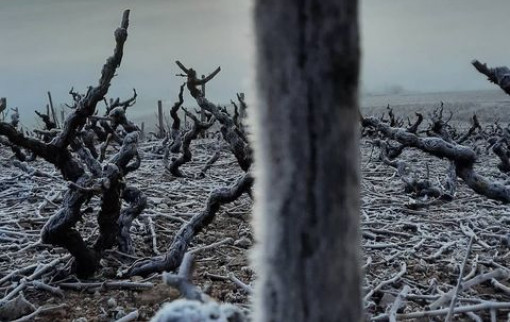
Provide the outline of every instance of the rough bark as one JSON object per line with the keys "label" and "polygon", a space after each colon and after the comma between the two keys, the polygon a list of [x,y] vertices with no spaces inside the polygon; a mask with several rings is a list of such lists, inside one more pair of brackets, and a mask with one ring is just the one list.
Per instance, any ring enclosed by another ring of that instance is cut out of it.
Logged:
{"label": "rough bark", "polygon": [[423,120],[423,115],[420,113],[416,112],[417,120],[406,130],[411,133],[416,133]]}
{"label": "rough bark", "polygon": [[450,165],[448,169],[448,176],[445,183],[445,189],[446,191],[444,195],[449,197],[449,201],[453,199],[457,190],[458,183],[457,180],[456,169],[455,162],[450,161]]}
{"label": "rough bark", "polygon": [[11,119],[11,125],[16,128],[18,127],[20,117],[18,108],[17,107],[10,110],[12,110],[12,113],[10,117]]}
{"label": "rough bark", "polygon": [[[127,175],[129,173],[138,169],[141,161],[137,147],[139,136],[138,132],[131,132],[124,137],[122,145],[120,151],[113,156],[108,162],[116,165],[120,170],[123,176]],[[130,162],[134,159],[134,162]]]}
{"label": "rough bark", "polygon": [[111,100],[111,101],[110,105],[105,98],[104,101],[106,107],[106,111],[105,115],[109,115],[112,110],[118,107],[122,107],[124,111],[129,107],[133,106],[136,103],[137,93],[135,89],[133,89],[133,96],[130,98],[124,101],[120,101],[120,98],[114,99],[116,100]]}
{"label": "rough bark", "polygon": [[204,94],[198,86],[210,80],[221,70],[219,67],[212,73],[208,76],[200,80],[196,76],[196,72],[191,68],[187,68],[180,62],[176,60],[176,64],[187,74],[187,86],[190,93],[195,99],[200,108],[212,114],[218,121],[221,125],[221,133],[229,145],[240,166],[244,171],[248,171],[253,161],[251,148],[244,137],[241,135],[232,118],[218,106],[207,100]]}
{"label": "rough bark", "polygon": [[[96,188],[86,188],[93,186],[93,182],[81,164],[73,158],[68,148],[71,143],[76,144],[76,136],[85,124],[88,118],[94,114],[97,104],[106,94],[116,70],[120,64],[122,57],[124,43],[127,37],[127,30],[129,18],[129,10],[126,10],[123,15],[121,26],[115,32],[116,45],[113,56],[108,58],[102,70],[102,74],[98,86],[89,88],[88,92],[76,102],[76,107],[66,120],[62,132],[48,145],[31,139],[27,139],[0,123],[0,134],[7,136],[11,142],[19,146],[26,147],[39,156],[52,163],[60,169],[65,179],[74,182],[74,187],[65,194],[61,209],[47,221],[41,232],[42,242],[64,247],[75,257],[75,269],[77,274],[84,277],[88,276],[96,270],[99,260],[98,254],[93,250],[88,248],[79,233],[73,228],[82,215],[80,207],[96,193]],[[91,161],[86,154],[81,153],[82,159]],[[103,185],[106,189],[109,185]]]}
{"label": "rough bark", "polygon": [[95,159],[91,151],[85,147],[83,143],[78,139],[80,138],[75,138],[71,146],[73,150],[79,157],[82,162],[87,168],[92,175],[93,178],[99,178],[102,174],[101,164]]}
{"label": "rough bark", "polygon": [[85,131],[93,131],[99,141],[102,142],[106,141],[108,133],[105,130],[105,129],[97,124],[98,120],[92,119],[94,118],[89,118],[89,122],[88,123],[84,128]]}
{"label": "rough bark", "polygon": [[0,97],[0,120],[3,122],[5,120],[6,114],[8,112],[4,111],[7,109],[7,105],[6,98],[4,97]]}
{"label": "rough bark", "polygon": [[255,133],[256,179],[255,233],[260,244],[255,265],[259,268],[254,311],[254,321],[360,321],[362,312],[361,299],[361,279],[359,239],[359,216],[358,103],[357,99],[359,66],[358,14],[357,1],[341,0],[328,0],[280,1],[258,0],[255,7],[258,59],[259,106],[253,109],[256,119]]}
{"label": "rough bark", "polygon": [[236,93],[236,95],[240,104],[240,116],[241,120],[244,120],[247,116],[247,105],[245,101],[244,94],[245,93]]}
{"label": "rough bark", "polygon": [[184,109],[186,115],[192,119],[193,123],[192,127],[184,136],[182,144],[182,152],[180,156],[171,163],[168,169],[174,176],[179,177],[185,177],[180,170],[179,167],[186,163],[191,161],[192,155],[190,148],[191,141],[196,139],[201,131],[208,129],[215,121],[214,117],[207,123],[201,123],[196,116]]}
{"label": "rough bark", "polygon": [[132,239],[130,233],[130,228],[133,222],[147,206],[147,197],[137,188],[128,186],[123,190],[122,195],[123,200],[129,204],[129,207],[123,209],[118,218],[118,235],[117,239],[120,251],[130,254],[134,254],[134,249]]}
{"label": "rough bark", "polygon": [[[389,145],[385,142],[379,141],[377,140],[373,143],[380,148],[380,152],[379,159],[384,163],[396,169],[398,175],[404,183],[404,191],[407,193],[413,193],[415,196],[420,197],[427,196],[436,198],[441,196],[442,194],[441,190],[428,179],[422,180],[417,179],[409,176],[406,170],[407,166],[405,162],[400,160],[396,160],[389,155]],[[405,145],[400,145],[401,147],[405,147]]]}
{"label": "rough bark", "polygon": [[182,140],[180,128],[181,121],[178,115],[178,111],[184,102],[183,97],[183,92],[185,83],[181,85],[180,90],[178,96],[178,101],[174,103],[174,104],[170,110],[170,115],[172,119],[171,131],[170,135],[172,139],[172,141],[169,147],[169,151],[173,153],[178,153],[182,145]]}
{"label": "rough bark", "polygon": [[510,96],[510,69],[506,66],[491,68],[487,66],[487,64],[479,62],[478,60],[473,60],[472,65],[481,73],[488,77],[489,81],[497,85],[506,93]]}
{"label": "rough bark", "polygon": [[456,141],[458,144],[462,144],[472,136],[476,130],[477,130],[481,131],[482,129],[480,125],[477,117],[475,113],[472,118],[472,125],[468,131],[466,133],[456,140]]}
{"label": "rough bark", "polygon": [[[206,77],[199,79],[196,71],[192,68],[187,68],[180,62],[176,60],[176,63],[180,69],[184,72],[187,77],[187,87],[191,95],[195,98],[198,96],[203,96],[206,94],[202,90],[203,86],[218,74],[221,70],[220,66],[214,71]],[[199,90],[198,86],[202,87]]]}
{"label": "rough bark", "polygon": [[32,153],[28,156],[17,146],[13,144],[7,140],[4,140],[1,136],[0,139],[0,144],[10,147],[15,156],[19,161],[24,162],[30,162],[35,160],[36,158],[36,154]]}
{"label": "rough bark", "polygon": [[129,25],[129,10],[125,10],[122,19],[120,28],[117,28],[114,32],[116,44],[113,55],[109,57],[103,66],[98,86],[89,88],[87,93],[80,101],[76,103],[76,107],[70,115],[66,118],[63,130],[53,143],[56,146],[61,148],[67,146],[77,133],[76,129],[81,129],[85,124],[88,117],[94,114],[98,102],[102,101],[104,97],[107,93],[110,86],[111,81],[115,75],[116,69],[120,66],[123,54],[123,50],[124,44],[127,38],[127,29]]}
{"label": "rough bark", "polygon": [[50,130],[56,128],[56,124],[51,120],[49,115],[43,114],[37,111],[34,112],[42,119],[42,120],[45,125],[45,128],[46,130]]}
{"label": "rough bark", "polygon": [[[453,112],[450,111],[450,116],[445,122],[443,119],[444,104],[442,101],[440,107],[436,109],[430,114],[430,118],[432,122],[427,130],[427,134],[431,136],[439,136],[444,140],[448,142],[453,142],[453,135],[449,132],[450,127],[447,123],[453,118]],[[390,124],[390,127],[400,127],[395,125]]]}
{"label": "rough bark", "polygon": [[497,155],[500,160],[500,162],[497,166],[500,171],[504,173],[506,173],[510,171],[510,152],[508,151],[507,144],[504,140],[500,140],[500,141],[493,145],[493,152]]}
{"label": "rough bark", "polygon": [[90,152],[92,156],[96,159],[97,159],[99,155],[96,148],[95,143],[96,145],[96,138],[99,138],[98,137],[95,131],[91,128],[87,126],[86,125],[82,131],[81,130],[80,136],[85,146]]}
{"label": "rough bark", "polygon": [[456,174],[473,190],[477,193],[492,199],[508,203],[510,202],[510,187],[500,182],[496,182],[477,173],[474,169],[474,165],[477,159],[475,151],[468,147],[453,142],[449,142],[437,137],[430,137],[422,138],[401,128],[393,128],[375,118],[364,118],[362,121],[363,126],[370,126],[375,128],[388,138],[395,140],[408,147],[412,147],[440,158],[446,158],[454,162]]}
{"label": "rough bark", "polygon": [[52,145],[44,143],[36,139],[30,137],[26,137],[13,126],[11,124],[0,122],[0,135],[5,136],[12,145],[29,150],[35,155],[40,157],[53,164],[61,170],[64,178],[69,179],[74,178],[75,180],[79,177],[80,173],[76,176],[71,173],[67,173],[62,170],[62,164],[65,163],[70,155],[61,155],[59,158],[59,149]]}
{"label": "rough bark", "polygon": [[115,164],[109,163],[103,168],[103,177],[101,207],[97,219],[99,227],[99,237],[94,246],[94,249],[98,252],[113,247],[119,234],[117,221],[120,213],[122,203],[121,200],[122,189],[123,187],[121,170]]}
{"label": "rough bark", "polygon": [[[96,270],[99,264],[99,259],[94,251],[88,248],[78,231],[74,227],[82,215],[81,206],[93,196],[93,192],[79,189],[80,188],[70,188],[63,197],[62,205],[56,214],[52,215],[41,231],[41,236],[42,242],[66,248],[75,259],[74,268],[78,276],[89,276]],[[76,185],[83,187],[89,186],[91,182],[89,177],[84,175],[76,181]]]}

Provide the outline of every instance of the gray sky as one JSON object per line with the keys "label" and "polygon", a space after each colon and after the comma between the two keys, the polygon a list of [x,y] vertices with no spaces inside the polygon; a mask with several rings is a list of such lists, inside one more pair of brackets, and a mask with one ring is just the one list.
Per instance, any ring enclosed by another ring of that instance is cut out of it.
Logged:
{"label": "gray sky", "polygon": [[[172,76],[178,71],[173,62],[175,58],[205,74],[221,65],[222,71],[208,87],[208,95],[214,102],[225,103],[239,91],[244,91],[250,96],[253,65],[253,36],[251,30],[250,0],[96,0],[79,1],[59,0],[0,0],[0,96],[6,96],[10,106],[19,106],[24,116],[35,108],[43,108],[47,102],[46,91],[50,89],[56,103],[69,102],[68,90],[72,86],[81,91],[97,82],[102,64],[113,49],[113,32],[119,23],[123,8],[132,9],[130,30],[122,65],[111,87],[110,96],[129,97],[134,86],[139,93],[138,109],[155,108],[156,99],[173,101],[182,79]],[[471,68],[470,60],[476,57],[495,65],[510,64],[510,43],[507,39],[510,22],[507,16],[510,11],[510,1],[506,0],[419,0],[362,0],[361,15],[363,58],[362,86],[365,91],[382,91],[396,84],[413,91],[441,91],[487,89],[494,88]],[[193,104],[188,95],[188,103]]]}
{"label": "gray sky", "polygon": [[510,44],[508,40],[510,1],[506,0],[377,0],[362,0],[363,64],[363,87],[369,91],[380,90],[396,83],[411,91],[446,91],[494,88],[470,66],[470,61],[475,58],[493,65],[510,65]]}
{"label": "gray sky", "polygon": [[[249,9],[251,2],[238,0],[153,0],[149,1],[117,0],[94,0],[80,1],[58,0],[0,0],[0,96],[7,96],[9,106],[19,106],[22,115],[33,114],[33,108],[43,108],[47,102],[46,91],[51,90],[55,102],[70,102],[69,90],[73,85],[76,90],[85,91],[87,86],[97,84],[102,66],[114,47],[113,32],[120,23],[123,9],[128,8],[132,10],[124,56],[117,77],[113,80],[109,95],[127,98],[134,86],[139,94],[138,104],[133,109],[156,108],[156,99],[171,100],[176,98],[179,86],[185,79],[173,76],[180,71],[173,62],[177,59],[203,73],[210,73],[220,64],[222,71],[207,90],[212,100],[224,103],[235,97],[235,92],[246,91],[249,83],[252,49]],[[189,95],[187,102],[194,105]]]}

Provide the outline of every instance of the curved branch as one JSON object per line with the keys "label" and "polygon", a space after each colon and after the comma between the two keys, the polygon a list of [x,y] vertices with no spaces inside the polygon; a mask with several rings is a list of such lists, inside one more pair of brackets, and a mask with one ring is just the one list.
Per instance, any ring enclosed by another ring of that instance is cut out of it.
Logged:
{"label": "curved branch", "polygon": [[467,140],[477,129],[481,130],[481,126],[480,125],[476,114],[474,114],[472,118],[472,125],[468,132],[466,133],[460,138],[457,141],[458,144],[461,144]]}
{"label": "curved branch", "polygon": [[221,154],[221,144],[218,144],[218,146],[215,151],[213,155],[208,160],[201,170],[199,177],[201,178],[205,178],[206,174],[206,173],[219,158],[220,158]]}
{"label": "curved branch", "polygon": [[15,127],[10,124],[6,123],[0,122],[0,135],[6,136],[10,143],[13,145],[24,148],[32,152],[36,155],[40,157],[53,164],[57,164],[57,156],[54,147],[50,145],[33,138],[26,137],[21,133],[17,131]]}
{"label": "curved branch", "polygon": [[[231,149],[235,156],[240,166],[244,171],[248,170],[253,162],[252,155],[252,151],[246,140],[244,140],[242,135],[241,135],[234,122],[228,115],[217,106],[206,99],[203,92],[197,88],[198,80],[196,76],[196,72],[190,68],[188,71],[187,86],[191,96],[194,97],[200,108],[209,112],[222,124],[221,131],[224,138],[229,144]],[[205,79],[214,77],[221,69],[218,67],[215,72],[214,72]],[[179,61],[175,61],[182,70],[183,66]]]}
{"label": "curved branch", "polygon": [[222,205],[232,202],[240,197],[243,193],[247,193],[252,189],[254,179],[248,172],[236,182],[233,186],[229,187],[220,188],[212,192],[207,201],[205,209],[198,214],[191,218],[189,222],[183,225],[177,233],[169,249],[164,258],[158,257],[135,263],[125,274],[129,276],[146,276],[152,273],[175,270],[180,266],[189,244],[194,237],[214,220],[216,214]]}
{"label": "curved branch", "polygon": [[130,233],[130,228],[133,222],[147,206],[147,197],[138,189],[134,187],[127,187],[123,190],[122,199],[128,203],[130,206],[122,210],[118,219],[118,231],[117,240],[121,251],[129,254],[133,254],[134,250]]}
{"label": "curved branch", "polygon": [[121,26],[114,32],[116,44],[113,55],[109,57],[103,66],[99,83],[96,87],[90,88],[85,96],[77,103],[77,107],[73,111],[67,118],[64,125],[63,131],[57,136],[53,142],[54,145],[60,148],[67,147],[76,135],[77,131],[84,126],[88,117],[94,114],[98,102],[102,101],[110,86],[110,83],[114,76],[117,68],[120,66],[123,55],[123,47],[127,37],[127,30],[129,23],[129,16],[130,10],[125,10],[122,17]]}
{"label": "curved branch", "polygon": [[474,165],[476,160],[476,154],[472,149],[453,142],[447,142],[440,138],[433,137],[421,138],[414,134],[400,128],[393,128],[375,118],[364,118],[362,121],[362,126],[369,126],[375,128],[387,137],[407,146],[417,148],[425,152],[440,158],[446,158],[454,162],[457,176],[464,180],[467,185],[478,194],[483,195],[491,199],[498,200],[506,203],[510,203],[510,187],[500,183],[496,182],[478,174],[474,169]]}
{"label": "curved branch", "polygon": [[36,109],[35,113],[41,118],[45,125],[45,129],[47,130],[51,130],[55,128],[56,128],[56,124],[50,119],[49,115],[43,114],[39,112]]}
{"label": "curved branch", "polygon": [[118,226],[117,222],[120,214],[121,206],[121,197],[123,185],[122,180],[122,172],[115,164],[109,163],[104,167],[101,187],[102,189],[101,207],[97,218],[99,226],[99,237],[94,246],[94,249],[99,253],[106,249],[113,247],[116,241],[118,233]]}
{"label": "curved branch", "polygon": [[178,158],[171,163],[168,169],[174,176],[178,177],[182,177],[184,176],[179,169],[180,166],[192,160],[192,154],[190,148],[191,141],[197,138],[200,132],[209,128],[215,121],[214,117],[207,123],[203,123],[199,121],[197,117],[185,109],[183,109],[187,116],[191,118],[193,122],[193,126],[184,136],[182,147],[182,153],[179,158]]}
{"label": "curved branch", "polygon": [[184,87],[187,85],[184,82],[180,87],[178,98],[180,100],[176,101],[170,110],[170,115],[173,121],[171,127],[171,134],[172,142],[168,148],[172,153],[176,153],[180,150],[182,143],[181,131],[180,130],[181,121],[178,115],[178,110],[182,105],[184,101],[183,96]]}
{"label": "curved branch", "polygon": [[214,78],[221,70],[221,67],[218,67],[218,68],[206,77],[201,79],[198,79],[197,82],[198,85],[203,85]]}
{"label": "curved branch", "polygon": [[423,115],[420,113],[416,112],[417,119],[415,123],[406,130],[411,133],[416,133],[423,120]]}
{"label": "curved branch", "polygon": [[121,102],[119,97],[113,102],[113,103],[109,105],[106,103],[106,99],[105,98],[106,111],[105,115],[108,115],[111,111],[117,107],[121,107],[124,111],[129,107],[133,106],[136,102],[137,94],[136,89],[133,89],[133,96],[130,98],[126,100]]}
{"label": "curved branch", "polygon": [[496,84],[506,93],[510,96],[510,69],[506,66],[491,68],[487,67],[487,64],[479,62],[478,60],[472,60],[472,64],[477,70],[479,72],[487,76],[489,81]]}
{"label": "curved branch", "polygon": [[[43,243],[65,247],[75,259],[74,265],[77,275],[81,277],[90,276],[97,268],[99,264],[99,259],[94,251],[88,248],[78,231],[74,227],[81,218],[82,214],[81,209],[82,205],[92,197],[92,192],[75,188],[71,188],[65,193],[62,204],[65,205],[46,222],[41,231],[41,239]],[[76,181],[76,185],[84,187],[88,186],[90,182],[90,178],[85,175]]]}
{"label": "curved branch", "polygon": [[188,70],[181,62],[177,60],[176,62],[175,60],[175,62],[182,71],[186,74],[190,73],[189,72],[189,68]]}
{"label": "curved branch", "polygon": [[182,105],[184,101],[183,96],[184,86],[185,88],[186,83],[183,83],[180,87],[179,93],[178,96],[178,101],[174,103],[174,104],[170,110],[170,116],[172,117],[173,121],[172,125],[171,126],[172,130],[179,130],[180,128],[180,119],[177,113],[179,109]]}

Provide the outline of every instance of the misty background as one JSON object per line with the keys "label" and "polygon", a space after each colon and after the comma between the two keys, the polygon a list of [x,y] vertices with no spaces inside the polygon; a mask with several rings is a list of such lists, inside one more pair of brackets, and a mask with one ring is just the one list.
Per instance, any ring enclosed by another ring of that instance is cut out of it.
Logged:
{"label": "misty background", "polygon": [[[135,87],[139,95],[138,103],[129,112],[139,116],[156,110],[156,101],[161,98],[167,107],[175,100],[179,86],[185,79],[173,76],[180,72],[174,62],[177,58],[202,74],[208,74],[220,65],[223,71],[207,86],[207,95],[211,101],[224,105],[235,97],[235,92],[245,92],[248,99],[253,95],[254,47],[251,12],[252,0],[108,0],[69,1],[65,0],[1,0],[0,5],[0,96],[6,96],[9,107],[19,107],[23,125],[30,124],[35,118],[34,109],[44,110],[48,101],[46,92],[50,90],[58,113],[61,104],[72,101],[67,91],[72,87],[84,93],[88,85],[96,85],[103,64],[114,48],[113,32],[120,22],[122,11],[128,7],[132,10],[124,56],[118,75],[113,81],[108,97],[128,98]],[[506,38],[510,23],[507,16],[510,9],[510,2],[506,0],[493,0],[486,2],[475,0],[362,0],[360,10],[363,58],[361,87],[363,98],[383,93],[391,94],[491,90],[496,89],[472,68],[470,62],[474,57],[493,65],[510,65],[510,45]],[[195,106],[193,99],[186,93],[184,105]],[[505,97],[498,92],[497,99],[501,100]],[[362,104],[372,101],[362,99]]]}

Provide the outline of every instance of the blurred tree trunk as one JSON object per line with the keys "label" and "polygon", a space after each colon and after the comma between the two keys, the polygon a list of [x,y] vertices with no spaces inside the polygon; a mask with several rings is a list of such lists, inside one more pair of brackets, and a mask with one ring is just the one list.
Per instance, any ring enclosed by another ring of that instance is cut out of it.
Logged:
{"label": "blurred tree trunk", "polygon": [[256,182],[255,231],[260,244],[255,255],[259,277],[255,302],[255,321],[360,321],[362,316],[359,231],[358,86],[359,60],[358,11],[357,0],[257,0],[255,7],[255,28],[257,37],[259,104],[253,109],[257,123],[255,130],[256,166]]}

